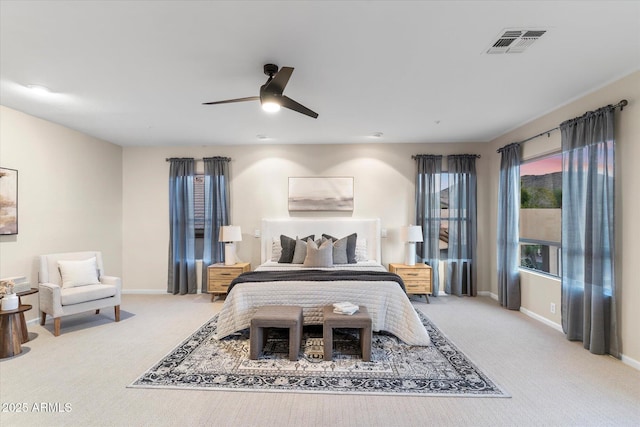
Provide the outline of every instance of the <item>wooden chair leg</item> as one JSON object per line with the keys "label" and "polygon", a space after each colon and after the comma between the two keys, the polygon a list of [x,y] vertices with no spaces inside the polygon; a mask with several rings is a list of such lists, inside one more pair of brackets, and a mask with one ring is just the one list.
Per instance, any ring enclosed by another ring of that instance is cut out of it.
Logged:
{"label": "wooden chair leg", "polygon": [[118,322],[120,321],[120,307],[121,306],[117,305],[115,306],[114,307],[115,321]]}
{"label": "wooden chair leg", "polygon": [[45,324],[46,318],[46,313],[41,311],[40,316],[40,324],[41,326]]}
{"label": "wooden chair leg", "polygon": [[60,323],[61,319],[59,316],[58,318],[54,318],[54,336],[56,336],[56,337],[60,335]]}

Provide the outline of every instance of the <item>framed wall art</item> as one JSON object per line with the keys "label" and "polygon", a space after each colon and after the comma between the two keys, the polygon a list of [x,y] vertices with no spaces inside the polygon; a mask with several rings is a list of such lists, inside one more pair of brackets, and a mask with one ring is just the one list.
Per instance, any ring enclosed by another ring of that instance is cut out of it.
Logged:
{"label": "framed wall art", "polygon": [[0,168],[0,235],[11,235],[18,234],[18,171],[13,169],[4,168]]}
{"label": "framed wall art", "polygon": [[289,177],[288,207],[289,211],[353,211],[354,207],[354,181],[353,177]]}

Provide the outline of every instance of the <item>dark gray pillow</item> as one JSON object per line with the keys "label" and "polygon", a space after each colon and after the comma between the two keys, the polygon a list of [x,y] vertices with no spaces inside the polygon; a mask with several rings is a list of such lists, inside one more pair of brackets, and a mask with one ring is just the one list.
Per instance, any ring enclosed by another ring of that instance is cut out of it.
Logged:
{"label": "dark gray pillow", "polygon": [[[357,263],[355,252],[356,245],[357,239],[357,233],[353,233],[353,234],[346,236],[347,240],[347,259],[349,264]],[[335,242],[335,241],[340,240],[332,236],[326,234],[322,234],[323,238],[330,239]]]}
{"label": "dark gray pillow", "polygon": [[[278,261],[280,263],[292,263],[294,255],[296,243],[296,239],[283,235],[281,235],[280,238],[281,243],[282,251],[281,255]],[[301,239],[305,241],[309,238],[314,239],[315,235],[311,235]]]}

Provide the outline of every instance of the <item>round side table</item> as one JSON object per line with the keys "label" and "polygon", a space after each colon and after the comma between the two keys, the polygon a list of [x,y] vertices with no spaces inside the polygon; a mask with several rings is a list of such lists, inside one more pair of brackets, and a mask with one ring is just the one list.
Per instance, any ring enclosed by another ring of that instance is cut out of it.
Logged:
{"label": "round side table", "polygon": [[5,358],[14,356],[21,353],[22,351],[21,345],[23,341],[23,330],[21,322],[21,315],[32,308],[32,306],[24,304],[13,310],[0,311],[0,358]]}

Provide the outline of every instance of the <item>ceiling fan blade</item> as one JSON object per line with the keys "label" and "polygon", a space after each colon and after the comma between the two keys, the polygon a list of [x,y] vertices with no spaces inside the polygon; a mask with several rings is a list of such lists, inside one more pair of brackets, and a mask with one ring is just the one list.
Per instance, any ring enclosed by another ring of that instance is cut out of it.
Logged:
{"label": "ceiling fan blade", "polygon": [[241,98],[225,100],[221,101],[209,102],[201,103],[204,105],[224,104],[229,103],[234,103],[238,102],[251,101],[258,100],[261,98],[258,96],[254,96],[250,97]]}
{"label": "ceiling fan blade", "polygon": [[275,75],[272,80],[267,83],[265,87],[270,93],[281,95],[291,76],[294,68],[290,67],[282,67]]}
{"label": "ceiling fan blade", "polygon": [[288,97],[283,95],[281,98],[281,106],[295,111],[309,116],[313,118],[317,118],[318,114]]}

